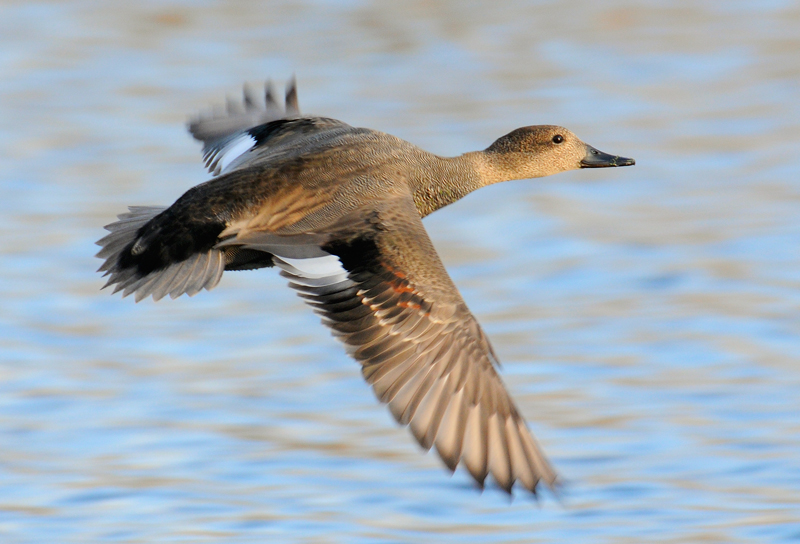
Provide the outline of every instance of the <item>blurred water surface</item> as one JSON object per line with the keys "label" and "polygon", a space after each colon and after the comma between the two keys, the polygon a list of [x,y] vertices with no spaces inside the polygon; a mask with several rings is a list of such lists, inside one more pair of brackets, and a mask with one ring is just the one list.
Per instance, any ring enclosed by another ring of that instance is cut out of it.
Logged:
{"label": "blurred water surface", "polygon": [[[317,2],[3,2],[0,17],[0,542],[114,542],[797,542],[800,538],[800,165],[800,6],[790,1],[436,2]],[[197,146],[183,130],[187,116],[238,92],[242,81],[284,80],[297,73],[302,109],[392,133],[444,156],[484,147],[518,125],[560,123],[602,150],[637,158],[635,168],[577,172],[490,187],[425,220],[455,282],[493,340],[511,391],[567,485],[560,502],[545,492],[539,505],[523,493],[511,502],[496,488],[479,495],[460,471],[450,479],[434,455],[424,455],[363,384],[357,367],[272,270],[226,274],[218,288],[191,298],[137,304],[101,293],[94,242],[129,204],[167,204],[205,178]]]}

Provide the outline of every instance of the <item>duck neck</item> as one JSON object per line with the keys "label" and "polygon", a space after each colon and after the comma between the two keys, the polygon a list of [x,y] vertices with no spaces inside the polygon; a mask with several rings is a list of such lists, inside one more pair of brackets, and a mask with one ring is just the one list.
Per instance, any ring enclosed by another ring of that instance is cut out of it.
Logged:
{"label": "duck neck", "polygon": [[494,153],[483,151],[477,151],[450,158],[430,156],[424,165],[413,172],[410,182],[417,208],[422,217],[453,203],[479,188],[514,178],[505,175],[505,169],[497,161]]}

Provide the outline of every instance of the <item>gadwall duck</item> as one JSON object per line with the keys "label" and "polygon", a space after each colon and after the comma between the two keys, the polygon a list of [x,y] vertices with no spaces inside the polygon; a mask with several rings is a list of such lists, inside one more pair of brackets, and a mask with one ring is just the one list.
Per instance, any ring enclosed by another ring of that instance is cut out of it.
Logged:
{"label": "gadwall duck", "polygon": [[205,164],[216,177],[187,191],[170,207],[132,207],[106,228],[110,233],[98,242],[108,286],[136,298],[192,295],[217,285],[224,270],[244,270],[275,266],[362,366],[363,376],[401,424],[407,425],[424,449],[434,447],[451,472],[461,462],[482,488],[488,473],[509,494],[516,481],[533,493],[541,480],[552,488],[558,480],[496,372],[497,358],[488,339],[448,275],[423,226],[422,218],[479,188],[502,181],[540,177],[575,169],[634,165],[634,160],[600,152],[560,126],[528,126],[511,131],[486,149],[451,158],[438,157],[394,136],[319,116],[301,115],[298,105],[294,81],[288,87],[284,107],[279,106],[269,85],[264,99],[245,88],[244,104],[229,103],[227,110],[202,116],[188,125],[192,135],[203,143]]}

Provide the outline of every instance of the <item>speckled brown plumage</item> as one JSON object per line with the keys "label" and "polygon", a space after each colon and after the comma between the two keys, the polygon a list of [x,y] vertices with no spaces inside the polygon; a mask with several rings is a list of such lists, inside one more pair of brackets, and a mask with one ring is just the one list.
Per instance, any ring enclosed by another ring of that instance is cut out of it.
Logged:
{"label": "speckled brown plumage", "polygon": [[560,126],[535,126],[516,129],[484,150],[450,158],[437,157],[393,136],[322,117],[300,115],[294,84],[288,89],[285,109],[279,107],[269,86],[262,102],[247,88],[242,106],[229,103],[228,110],[201,117],[190,124],[190,133],[203,142],[204,161],[215,178],[189,190],[169,208],[135,207],[106,228],[111,232],[98,242],[109,286],[140,298],[190,295],[215,287],[224,271],[278,266],[293,288],[309,303],[362,367],[364,377],[399,422],[407,425],[424,449],[434,447],[451,471],[461,462],[481,487],[488,474],[509,493],[516,481],[534,493],[540,480],[552,487],[557,479],[495,371],[496,357],[487,338],[450,279],[421,223],[423,217],[483,186],[510,179],[540,177],[575,168],[630,165],[634,161],[598,152]]}

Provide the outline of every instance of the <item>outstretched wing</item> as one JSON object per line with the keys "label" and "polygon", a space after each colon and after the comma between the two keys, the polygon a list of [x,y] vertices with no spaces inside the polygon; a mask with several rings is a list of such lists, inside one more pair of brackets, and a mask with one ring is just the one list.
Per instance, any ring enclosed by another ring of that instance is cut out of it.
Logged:
{"label": "outstretched wing", "polygon": [[435,252],[410,195],[380,201],[345,218],[332,229],[332,235],[321,249],[338,257],[345,271],[304,272],[296,261],[275,259],[292,286],[313,307],[362,367],[363,375],[400,423],[409,425],[418,442],[426,449],[434,446],[451,471],[461,462],[481,486],[489,473],[509,493],[516,480],[533,492],[541,479],[552,488],[557,478],[535,441],[496,372],[494,353],[483,331],[466,306]]}
{"label": "outstretched wing", "polygon": [[228,173],[242,166],[248,166],[256,159],[263,159],[278,152],[305,150],[311,137],[335,128],[351,128],[346,124],[336,120],[317,116],[302,116],[299,109],[296,84],[293,78],[287,86],[284,108],[277,102],[271,83],[267,82],[263,98],[250,87],[245,85],[242,103],[228,99],[225,110],[218,110],[199,117],[189,123],[188,129],[194,138],[203,142],[203,161],[210,173],[217,175]]}
{"label": "outstretched wing", "polygon": [[234,134],[275,120],[293,117],[300,114],[297,96],[296,82],[292,79],[286,89],[285,107],[281,106],[275,98],[275,92],[271,82],[266,82],[264,95],[262,99],[250,86],[244,86],[242,103],[228,98],[225,110],[217,110],[199,117],[189,123],[188,128],[194,138],[203,142],[205,146]]}

